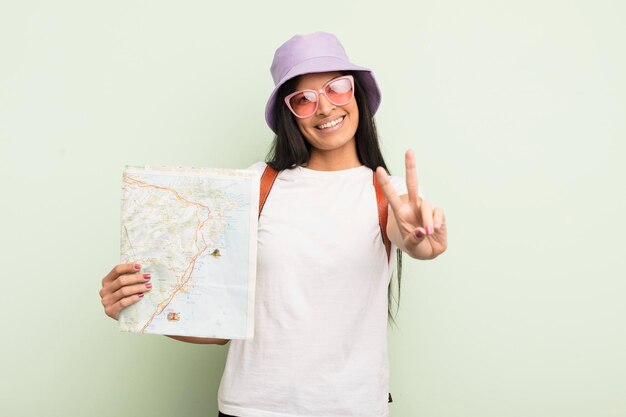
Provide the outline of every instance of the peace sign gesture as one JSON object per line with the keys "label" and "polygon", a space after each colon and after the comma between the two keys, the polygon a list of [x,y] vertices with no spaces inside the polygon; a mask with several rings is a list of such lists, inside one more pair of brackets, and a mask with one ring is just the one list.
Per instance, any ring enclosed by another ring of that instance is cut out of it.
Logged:
{"label": "peace sign gesture", "polygon": [[390,240],[399,248],[415,259],[433,259],[445,251],[447,247],[447,232],[445,218],[442,208],[433,208],[429,201],[421,199],[418,195],[418,182],[415,164],[415,157],[412,150],[407,150],[405,154],[406,170],[406,183],[409,195],[398,196],[395,191],[384,168],[378,167],[376,171],[377,178],[383,189],[391,208],[387,230]]}

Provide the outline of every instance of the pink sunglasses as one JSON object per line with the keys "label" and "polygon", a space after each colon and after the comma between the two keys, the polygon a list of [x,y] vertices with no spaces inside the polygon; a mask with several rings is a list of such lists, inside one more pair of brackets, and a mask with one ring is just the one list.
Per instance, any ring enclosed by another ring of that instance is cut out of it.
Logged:
{"label": "pink sunglasses", "polygon": [[285,103],[294,115],[299,118],[305,118],[311,116],[317,111],[319,102],[319,94],[323,94],[332,104],[339,106],[349,103],[354,97],[354,80],[352,75],[345,75],[331,80],[327,83],[319,90],[302,90],[292,93],[285,97]]}

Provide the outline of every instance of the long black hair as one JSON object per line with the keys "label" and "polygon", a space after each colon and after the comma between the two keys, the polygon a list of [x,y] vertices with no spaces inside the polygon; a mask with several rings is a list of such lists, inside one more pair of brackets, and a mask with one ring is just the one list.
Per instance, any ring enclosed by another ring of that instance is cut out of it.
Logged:
{"label": "long black hair", "polygon": [[[274,107],[274,112],[276,119],[276,135],[266,158],[267,164],[278,171],[286,169],[292,169],[298,166],[307,164],[310,157],[311,145],[306,141],[297,125],[293,115],[284,102],[284,97],[294,91],[298,81],[298,76],[287,81],[279,88]],[[366,94],[363,93],[361,75],[359,71],[348,71],[344,73],[353,75],[355,86],[354,95],[359,113],[359,120],[355,135],[357,155],[360,163],[375,171],[378,166],[382,166],[389,173],[380,149],[377,130]],[[396,313],[392,314],[392,289],[390,280],[388,288],[388,320],[394,324],[399,307],[401,287],[402,263],[402,251],[398,249],[396,255],[397,267],[398,297],[396,301]]]}

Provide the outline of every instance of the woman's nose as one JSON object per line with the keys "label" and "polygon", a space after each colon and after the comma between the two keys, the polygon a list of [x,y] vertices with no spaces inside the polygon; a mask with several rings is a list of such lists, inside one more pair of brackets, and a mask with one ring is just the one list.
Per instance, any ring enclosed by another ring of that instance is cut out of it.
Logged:
{"label": "woman's nose", "polygon": [[329,101],[327,97],[323,94],[319,94],[318,99],[319,100],[318,105],[317,113],[320,115],[326,115],[330,113],[335,107],[335,105]]}

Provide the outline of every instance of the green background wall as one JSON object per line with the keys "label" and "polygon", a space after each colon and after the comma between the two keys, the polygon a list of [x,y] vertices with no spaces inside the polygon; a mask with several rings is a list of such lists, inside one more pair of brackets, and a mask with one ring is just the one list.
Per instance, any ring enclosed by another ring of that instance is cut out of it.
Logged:
{"label": "green background wall", "polygon": [[262,119],[265,102],[273,85],[268,71],[275,48],[294,34],[323,30],[337,33],[354,62],[374,69],[383,91],[383,103],[376,117],[386,158],[394,174],[404,176],[403,151],[410,147],[416,151],[419,178],[426,198],[445,210],[449,227],[449,250],[434,262],[406,259],[398,329],[389,332],[393,417],[595,417],[626,416],[625,189],[626,111],[625,3],[620,1],[328,1],[304,2],[282,1],[232,2],[189,1],[3,1],[0,7],[0,83],[1,279],[0,416],[217,416],[216,394],[228,346],[190,345],[158,336],[118,333],[116,323],[104,315],[98,293],[102,277],[118,262],[121,172],[125,164],[137,164],[244,168],[264,157],[273,136]]}

